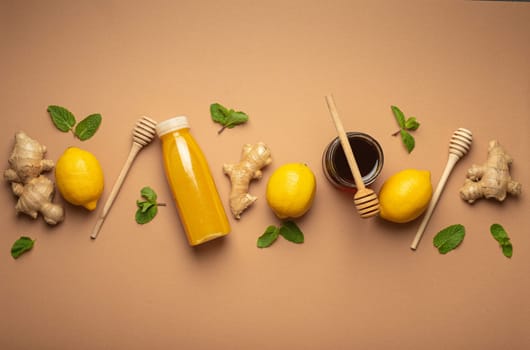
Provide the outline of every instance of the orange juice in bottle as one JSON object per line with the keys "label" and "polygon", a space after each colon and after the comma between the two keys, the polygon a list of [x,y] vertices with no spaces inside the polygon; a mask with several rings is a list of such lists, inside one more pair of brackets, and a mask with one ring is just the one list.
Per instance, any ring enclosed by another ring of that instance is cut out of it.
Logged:
{"label": "orange juice in bottle", "polygon": [[158,135],[161,140],[164,165],[167,180],[172,192],[179,215],[190,245],[194,246],[228,234],[230,230],[230,226],[221,200],[204,154],[190,132],[188,121],[185,116],[179,116],[158,123],[156,130]]}

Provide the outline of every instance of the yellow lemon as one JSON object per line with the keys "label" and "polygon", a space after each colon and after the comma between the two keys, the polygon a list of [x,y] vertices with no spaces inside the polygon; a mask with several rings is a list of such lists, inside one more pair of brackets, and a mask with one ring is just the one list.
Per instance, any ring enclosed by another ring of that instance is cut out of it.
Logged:
{"label": "yellow lemon", "polygon": [[279,219],[294,218],[302,216],[309,210],[313,202],[316,190],[316,183],[315,176],[311,170],[307,165],[300,163],[290,163],[281,166],[275,170],[268,180],[266,192],[267,203]]}
{"label": "yellow lemon", "polygon": [[430,172],[425,170],[405,169],[393,175],[385,181],[379,193],[380,211],[380,216],[386,220],[398,223],[403,223],[411,221],[415,219],[423,213],[427,207],[432,196],[432,188],[430,176]]}
{"label": "yellow lemon", "polygon": [[55,170],[55,176],[57,188],[65,200],[72,204],[82,206],[91,211],[96,208],[98,200],[103,192],[104,182],[103,172],[99,162],[93,154],[89,152],[76,147],[69,147],[61,156],[57,162]]}

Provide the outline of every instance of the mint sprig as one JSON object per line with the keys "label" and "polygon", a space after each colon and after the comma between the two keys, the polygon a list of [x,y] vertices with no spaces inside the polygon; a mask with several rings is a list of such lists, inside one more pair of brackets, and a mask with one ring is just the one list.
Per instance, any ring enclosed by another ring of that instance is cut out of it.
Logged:
{"label": "mint sprig", "polygon": [[153,189],[147,186],[142,188],[140,192],[142,197],[146,200],[141,201],[139,200],[136,201],[137,206],[137,210],[135,214],[135,219],[138,224],[145,224],[151,221],[156,215],[158,211],[158,206],[165,206],[165,203],[157,203],[157,195]]}
{"label": "mint sprig", "polygon": [[67,132],[71,131],[74,135],[76,137],[82,141],[84,141],[92,137],[98,129],[102,121],[102,118],[100,114],[92,114],[83,119],[76,125],[77,122],[75,116],[67,109],[63,107],[55,105],[50,105],[47,109],[48,113],[49,113],[53,123],[57,129],[63,132]]}
{"label": "mint sprig", "polygon": [[403,143],[410,154],[415,147],[415,140],[409,131],[413,131],[419,128],[420,124],[415,117],[406,118],[403,112],[396,106],[391,106],[391,109],[400,129],[391,135],[395,136],[400,135]]}
{"label": "mint sprig", "polygon": [[210,109],[211,117],[213,121],[222,125],[222,128],[218,132],[218,134],[222,133],[226,128],[232,128],[240,124],[247,122],[249,118],[247,114],[243,112],[232,109],[228,109],[217,102],[210,105]]}
{"label": "mint sprig", "polygon": [[32,249],[35,241],[29,237],[25,236],[21,236],[17,241],[15,241],[11,249],[11,254],[14,259],[15,259],[19,258],[22,254]]}
{"label": "mint sprig", "polygon": [[505,257],[510,258],[512,257],[513,253],[513,247],[509,237],[507,233],[503,227],[499,224],[493,224],[490,228],[490,232],[494,238],[499,244]]}
{"label": "mint sprig", "polygon": [[268,226],[264,233],[258,238],[257,243],[257,248],[265,248],[271,246],[277,239],[280,235],[289,241],[295,243],[299,244],[304,242],[304,237],[303,233],[300,229],[295,222],[289,220],[283,222],[279,227],[272,225]]}

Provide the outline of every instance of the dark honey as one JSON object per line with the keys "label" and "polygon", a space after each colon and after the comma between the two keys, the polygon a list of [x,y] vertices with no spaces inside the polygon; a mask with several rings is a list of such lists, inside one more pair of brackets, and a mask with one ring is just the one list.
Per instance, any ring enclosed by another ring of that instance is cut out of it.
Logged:
{"label": "dark honey", "polygon": [[[379,164],[379,156],[376,147],[372,144],[363,139],[354,138],[356,139],[349,138],[349,142],[354,154],[360,173],[363,178],[369,178],[376,171]],[[332,162],[333,162],[337,175],[347,181],[354,182],[353,176],[344,153],[344,151],[341,144],[339,144],[333,156]]]}
{"label": "dark honey", "polygon": [[[379,174],[382,168],[384,159],[382,150],[377,141],[367,134],[356,132],[348,132],[347,136],[365,185],[373,183]],[[333,185],[342,190],[350,192],[355,192],[356,188],[352,174],[339,139],[335,138],[327,147],[323,155],[323,167],[326,177]]]}

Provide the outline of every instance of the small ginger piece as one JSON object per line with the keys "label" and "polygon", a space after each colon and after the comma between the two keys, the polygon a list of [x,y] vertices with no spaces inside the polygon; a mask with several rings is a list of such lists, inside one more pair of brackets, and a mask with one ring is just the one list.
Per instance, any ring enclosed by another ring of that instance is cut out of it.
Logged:
{"label": "small ginger piece", "polygon": [[17,213],[24,213],[35,219],[37,218],[39,212],[42,213],[44,220],[49,224],[55,225],[64,219],[64,212],[62,207],[52,203],[52,201],[54,194],[54,186],[51,180],[41,175],[36,178],[31,179],[26,185],[22,185],[19,183],[12,183],[13,192],[20,197],[15,207]]}
{"label": "small ginger piece", "polygon": [[43,172],[52,170],[54,166],[54,162],[51,160],[43,159],[46,152],[46,147],[35,140],[32,139],[23,132],[17,132],[15,135],[15,144],[9,160],[8,160],[10,167],[5,173],[5,179],[13,182],[26,183],[32,179],[37,177]]}
{"label": "small ginger piece", "polygon": [[254,144],[245,144],[243,147],[240,162],[236,164],[223,164],[223,172],[230,177],[232,186],[230,196],[230,205],[231,211],[236,219],[240,219],[241,213],[257,200],[258,198],[248,193],[249,186],[252,179],[259,179],[263,176],[261,169],[272,162],[271,154],[270,150],[266,144],[261,142]]}
{"label": "small ginger piece", "polygon": [[460,190],[460,195],[463,200],[471,203],[480,198],[494,198],[502,202],[508,194],[516,196],[520,194],[522,186],[519,182],[512,180],[509,172],[509,168],[512,163],[512,159],[501,146],[497,140],[489,141],[488,156],[486,163],[482,165],[473,165],[467,172],[465,183]]}
{"label": "small ginger piece", "polygon": [[49,224],[56,224],[60,222],[64,219],[64,211],[62,207],[52,202],[55,191],[53,182],[40,173],[52,170],[54,166],[54,161],[43,158],[46,152],[46,147],[28,136],[23,132],[17,132],[15,135],[15,145],[8,161],[10,166],[4,173],[4,179],[10,182],[14,194],[19,198],[15,208],[17,213],[25,213],[33,218],[37,218],[39,211],[43,216],[45,221]]}

